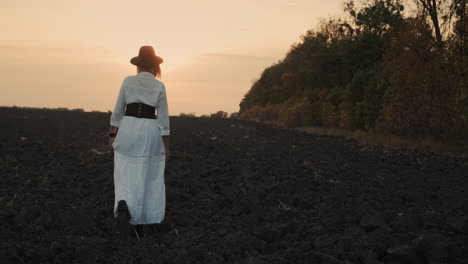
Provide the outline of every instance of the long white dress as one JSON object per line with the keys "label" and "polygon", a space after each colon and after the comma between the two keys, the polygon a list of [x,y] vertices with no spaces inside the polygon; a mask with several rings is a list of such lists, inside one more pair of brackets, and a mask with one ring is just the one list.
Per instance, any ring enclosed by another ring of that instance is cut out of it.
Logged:
{"label": "long white dress", "polygon": [[[163,83],[155,78],[151,73],[141,72],[136,75],[126,77],[122,84],[114,110],[111,116],[110,124],[119,128],[115,141],[112,145],[114,149],[114,180],[115,194],[114,215],[117,216],[117,205],[120,200],[126,200],[131,216],[130,224],[144,224],[159,223],[164,219],[165,209],[165,184],[164,180],[165,160],[165,149],[161,137],[170,134],[168,108],[165,87]],[[130,103],[143,103],[155,107],[157,111],[157,119],[150,119],[125,116],[125,106]]]}

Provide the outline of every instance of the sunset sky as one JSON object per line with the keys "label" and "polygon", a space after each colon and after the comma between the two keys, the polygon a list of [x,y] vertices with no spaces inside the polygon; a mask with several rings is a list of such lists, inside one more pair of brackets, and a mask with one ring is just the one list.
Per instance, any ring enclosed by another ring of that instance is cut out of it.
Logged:
{"label": "sunset sky", "polygon": [[264,68],[283,58],[291,45],[300,40],[300,36],[313,27],[323,18],[343,14],[343,0],[240,0],[236,1],[214,0],[183,1],[177,0],[168,1],[144,0],[125,1],[115,0],[0,0],[0,106],[63,107],[105,111],[113,109],[118,90],[124,77],[135,73],[135,67],[129,63],[130,58],[137,55],[140,45],[152,45],[165,61],[162,65],[162,81],[166,84],[171,115],[194,112],[198,115],[211,113],[221,110],[232,112],[238,111],[240,101],[251,85],[260,75]]}

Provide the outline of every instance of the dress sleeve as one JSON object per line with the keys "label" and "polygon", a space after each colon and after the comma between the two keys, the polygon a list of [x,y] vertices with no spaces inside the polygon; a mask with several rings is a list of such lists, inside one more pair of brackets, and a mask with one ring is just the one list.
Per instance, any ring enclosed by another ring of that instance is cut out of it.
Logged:
{"label": "dress sleeve", "polygon": [[121,86],[117,100],[115,105],[114,110],[112,113],[110,121],[111,126],[119,127],[121,121],[124,115],[125,107],[126,106],[125,95],[124,88],[125,90],[125,80],[124,80]]}
{"label": "dress sleeve", "polygon": [[158,118],[158,122],[162,136],[166,136],[170,135],[169,116],[167,99],[165,86],[163,84],[162,90],[160,93],[159,97],[159,101],[157,109]]}

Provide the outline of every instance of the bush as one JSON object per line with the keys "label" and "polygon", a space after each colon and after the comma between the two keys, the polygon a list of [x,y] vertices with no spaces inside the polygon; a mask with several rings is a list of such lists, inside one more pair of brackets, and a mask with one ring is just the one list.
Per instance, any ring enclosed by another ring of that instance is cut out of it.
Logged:
{"label": "bush", "polygon": [[239,117],[239,113],[238,112],[234,112],[230,114],[229,117],[231,119],[238,119]]}
{"label": "bush", "polygon": [[179,116],[182,117],[196,117],[195,112],[192,112],[188,113],[180,113]]}
{"label": "bush", "polygon": [[210,115],[211,118],[219,118],[221,119],[226,118],[228,117],[228,113],[223,111],[219,111]]}

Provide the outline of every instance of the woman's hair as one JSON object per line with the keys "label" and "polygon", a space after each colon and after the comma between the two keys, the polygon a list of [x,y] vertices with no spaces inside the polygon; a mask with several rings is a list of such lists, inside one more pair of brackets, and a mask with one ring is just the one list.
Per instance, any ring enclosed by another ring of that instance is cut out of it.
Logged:
{"label": "woman's hair", "polygon": [[156,77],[160,78],[161,76],[161,70],[160,65],[157,65],[157,66],[150,68],[145,67],[137,66],[137,73],[144,71],[145,72],[149,72],[156,76]]}

